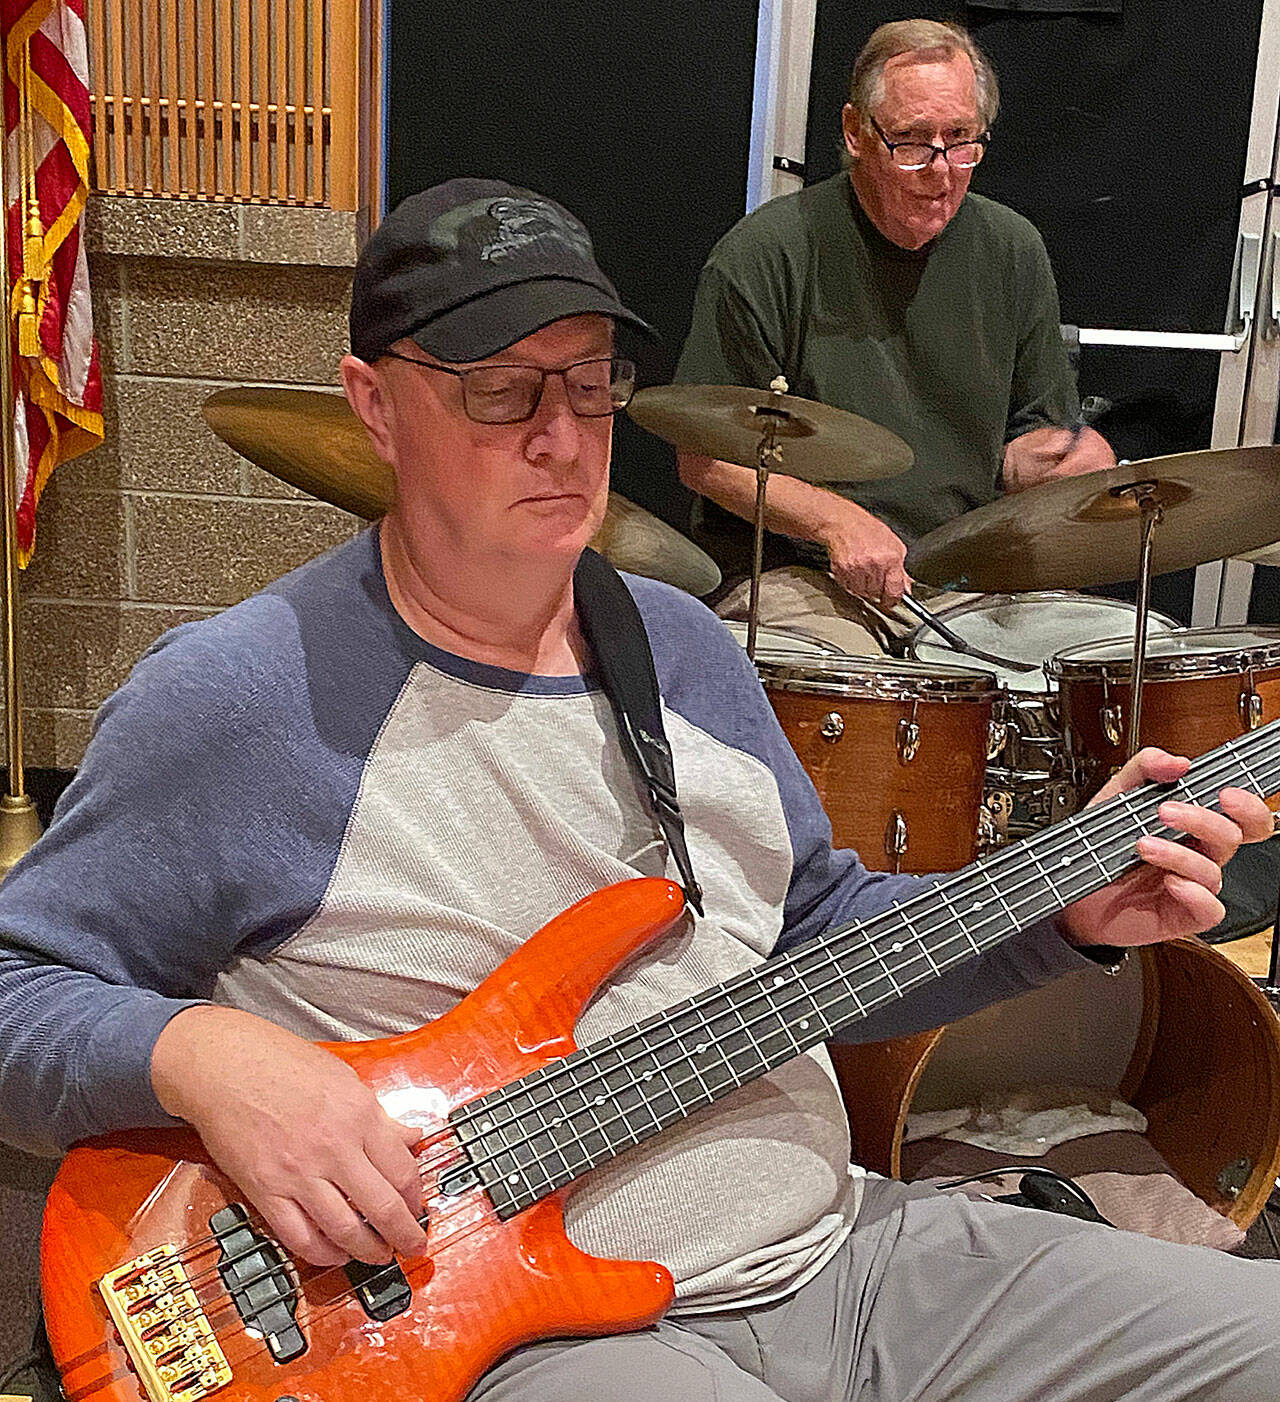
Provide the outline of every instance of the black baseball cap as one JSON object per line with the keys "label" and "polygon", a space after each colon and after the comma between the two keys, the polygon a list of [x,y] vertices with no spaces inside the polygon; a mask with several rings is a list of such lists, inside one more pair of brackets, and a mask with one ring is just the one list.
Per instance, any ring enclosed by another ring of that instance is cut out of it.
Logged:
{"label": "black baseball cap", "polygon": [[652,336],[652,327],[623,305],[615,288],[596,263],[589,234],[581,222],[554,200],[497,180],[459,177],[406,198],[382,221],[362,251],[356,265],[350,313],[350,336],[353,355],[371,362],[406,335],[435,358],[465,363],[489,356],[561,318],[597,312]]}

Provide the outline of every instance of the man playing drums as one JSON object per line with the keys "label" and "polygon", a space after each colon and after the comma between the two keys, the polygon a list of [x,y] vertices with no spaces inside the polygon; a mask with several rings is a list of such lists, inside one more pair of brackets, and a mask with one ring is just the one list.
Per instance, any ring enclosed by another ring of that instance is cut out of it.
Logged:
{"label": "man playing drums", "polygon": [[[456,1193],[414,1155],[436,1089],[406,1076],[382,1103],[347,1064],[312,1041],[378,1038],[442,1018],[565,905],[623,879],[678,871],[605,695],[575,569],[606,508],[612,415],[628,401],[633,367],[615,356],[615,324],[635,320],[595,264],[585,229],[552,201],[496,182],[466,180],[415,195],[381,224],[357,265],[344,388],[397,482],[397,501],[382,523],[234,608],[164,638],[104,708],[85,759],[48,832],[0,888],[0,1135],[47,1151],[107,1130],[188,1123],[292,1262],[329,1266],[329,1291],[347,1259],[401,1263],[430,1304],[424,1210],[422,1171],[434,1204]],[[588,1173],[569,1200],[569,1232],[596,1255],[662,1260],[675,1278],[675,1310],[648,1329],[582,1340],[563,1318],[550,1338],[499,1357],[468,1394],[470,1402],[823,1402],[833,1399],[1089,1402],[1271,1398],[1280,1361],[1280,1271],[1049,1215],[881,1180],[850,1166],[847,1124],[824,1051],[815,1046]],[[673,907],[671,930],[604,978],[578,1029],[582,1044],[611,1035],[854,919],[928,891],[927,881],[867,872],[852,851],[832,851],[826,819],[739,646],[698,601],[658,582],[627,580],[649,636],[704,915]],[[1132,946],[1206,928],[1220,917],[1221,864],[1271,827],[1260,797],[1227,787],[1219,810],[1163,800],[1158,817],[1183,843],[1143,836],[1128,874],[903,996],[854,1035],[881,1037],[936,1024]],[[363,1319],[333,1356],[354,1359],[362,1395],[377,1399],[385,1326]],[[1187,763],[1151,750],[1127,765],[1110,790],[1181,776]],[[412,1337],[422,1351],[466,1343],[444,1328]],[[482,1238],[445,1235],[443,1250],[480,1251]],[[326,1310],[298,1311],[299,1330],[325,1327]],[[556,959],[603,958],[573,946]],[[292,1395],[283,1365],[270,1385]]]}
{"label": "man playing drums", "polygon": [[[865,628],[883,635],[884,621],[863,602],[890,610],[911,586],[903,566],[908,542],[1005,491],[1113,465],[1114,457],[1102,436],[1081,424],[1078,398],[1060,334],[1057,292],[1041,237],[1021,215],[968,191],[973,169],[981,159],[999,100],[994,72],[970,36],[958,28],[923,19],[886,24],[874,33],[855,62],[842,126],[848,172],[770,202],[746,217],[715,246],[701,274],[693,319],[675,377],[683,382],[767,387],[781,373],[791,393],[855,412],[895,431],[913,447],[916,465],[903,476],[824,489],[778,474],[768,484],[768,525],[791,542],[772,540],[759,621],[813,632],[853,653],[877,650]],[[684,453],[679,470],[690,487],[747,520],[754,511],[755,474],[745,467]],[[741,617],[746,587],[728,594],[720,610]]]}

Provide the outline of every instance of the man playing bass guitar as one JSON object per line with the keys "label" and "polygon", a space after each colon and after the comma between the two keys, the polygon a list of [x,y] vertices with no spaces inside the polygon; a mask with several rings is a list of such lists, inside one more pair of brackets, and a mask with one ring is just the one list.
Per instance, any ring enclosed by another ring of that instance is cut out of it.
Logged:
{"label": "man playing bass guitar", "polygon": [[[618,326],[640,325],[597,266],[585,228],[552,200],[493,181],[456,180],[409,198],[376,230],[357,266],[343,387],[398,484],[397,504],[378,525],[221,615],[167,634],[103,708],[84,762],[46,834],[0,890],[0,1134],[44,1153],[122,1129],[189,1125],[248,1207],[250,1228],[289,1256],[288,1280],[336,1279],[349,1262],[398,1263],[424,1302],[449,1271],[422,1267],[434,1231],[421,1175],[422,1121],[403,1112],[423,1087],[370,1084],[321,1042],[383,1038],[441,1020],[561,910],[617,881],[675,874],[671,852],[627,755],[579,615],[573,572],[606,507],[613,413],[627,403],[635,372],[614,344]],[[640,1329],[581,1339],[570,1315],[520,1336],[495,1334],[483,1372],[454,1394],[485,1402],[803,1402],[853,1398],[937,1402],[1274,1399],[1280,1362],[1280,1271],[1065,1218],[888,1182],[852,1166],[842,1104],[820,1045],[789,1057],[584,1175],[566,1199],[568,1237],[592,1256],[659,1261],[675,1281],[672,1308]],[[605,974],[577,1024],[584,1048],[723,984],[760,983],[841,923],[909,907],[930,882],[867,872],[852,852],[831,850],[829,825],[740,648],[701,603],[653,580],[627,579],[650,640],[703,914],[675,906],[667,933]],[[1270,813],[1248,784],[1157,807],[1168,836],[1136,837],[1137,864],[1119,878],[912,988],[843,1034],[875,1039],[937,1025],[1134,946],[1205,930],[1221,918],[1221,868],[1241,843],[1270,835]],[[325,1312],[311,1296],[295,1362],[268,1359],[262,1388],[213,1381],[211,1396],[306,1398]],[[413,1346],[373,1314],[331,1353],[367,1402],[378,1402],[379,1356]],[[1151,750],[1130,761],[1106,793],[1181,779],[1188,762]],[[598,962],[590,920],[556,958]],[[105,1396],[128,1396],[129,1369],[117,1366]],[[466,1178],[432,1190],[465,1198]]]}

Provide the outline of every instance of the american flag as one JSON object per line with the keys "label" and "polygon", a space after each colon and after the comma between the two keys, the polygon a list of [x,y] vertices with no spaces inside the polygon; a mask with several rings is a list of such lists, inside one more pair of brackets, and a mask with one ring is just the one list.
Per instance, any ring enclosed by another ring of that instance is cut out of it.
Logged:
{"label": "american flag", "polygon": [[58,464],[96,447],[103,438],[101,374],[93,329],[82,216],[90,185],[91,124],[83,0],[0,0],[0,17],[6,58],[4,84],[7,241],[11,294],[9,326],[14,368],[14,427],[17,474],[17,543],[19,563],[25,566],[34,547],[36,502],[50,474]]}

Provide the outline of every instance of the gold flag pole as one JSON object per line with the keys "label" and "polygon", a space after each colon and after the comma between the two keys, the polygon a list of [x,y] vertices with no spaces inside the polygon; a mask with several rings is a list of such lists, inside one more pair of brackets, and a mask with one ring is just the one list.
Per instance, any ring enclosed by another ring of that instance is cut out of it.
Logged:
{"label": "gold flag pole", "polygon": [[[0,235],[0,292],[4,314],[3,352],[0,356],[0,474],[3,478],[4,624],[4,652],[8,779],[8,791],[0,797],[0,878],[5,876],[40,836],[41,826],[32,799],[25,793],[18,616],[17,468],[14,429],[15,403],[12,358],[12,311],[9,281],[6,150],[5,134],[0,130]],[[22,124],[30,118],[24,102],[19,105],[19,147],[24,153]],[[24,169],[21,187],[25,207],[28,184]]]}

